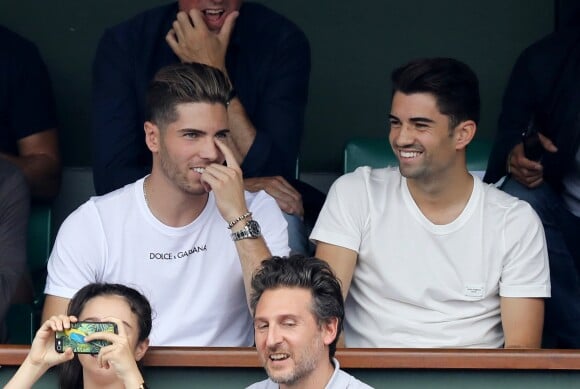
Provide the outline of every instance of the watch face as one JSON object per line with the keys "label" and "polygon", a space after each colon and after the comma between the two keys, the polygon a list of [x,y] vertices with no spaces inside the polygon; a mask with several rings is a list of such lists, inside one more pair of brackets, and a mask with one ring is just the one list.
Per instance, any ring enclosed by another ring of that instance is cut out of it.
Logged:
{"label": "watch face", "polygon": [[253,220],[249,220],[246,226],[251,237],[259,237],[261,234],[261,230],[259,225],[257,221]]}

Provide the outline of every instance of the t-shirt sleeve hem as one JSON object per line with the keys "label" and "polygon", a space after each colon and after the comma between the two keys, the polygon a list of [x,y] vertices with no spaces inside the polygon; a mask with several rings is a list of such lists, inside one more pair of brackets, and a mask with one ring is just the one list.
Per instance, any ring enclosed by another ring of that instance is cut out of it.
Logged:
{"label": "t-shirt sleeve hem", "polygon": [[500,284],[500,297],[527,298],[542,298],[551,297],[551,289],[550,285],[540,285],[542,284],[519,286],[508,286]]}
{"label": "t-shirt sleeve hem", "polygon": [[331,232],[318,230],[313,232],[310,236],[310,240],[315,243],[320,242],[326,243],[342,247],[352,250],[358,253],[359,251],[359,242],[346,235],[334,233]]}

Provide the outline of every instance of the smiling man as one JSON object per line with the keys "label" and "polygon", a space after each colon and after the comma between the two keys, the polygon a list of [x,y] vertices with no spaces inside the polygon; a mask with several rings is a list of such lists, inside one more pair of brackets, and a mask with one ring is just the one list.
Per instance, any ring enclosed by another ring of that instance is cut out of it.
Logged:
{"label": "smiling man", "polygon": [[44,318],[65,312],[68,301],[77,290],[91,282],[121,283],[139,288],[150,301],[156,316],[150,339],[153,346],[249,346],[253,344],[252,322],[247,300],[251,275],[262,260],[272,255],[288,255],[287,234],[283,217],[273,198],[264,192],[252,193],[244,191],[241,170],[230,148],[231,142],[226,109],[230,86],[225,76],[217,69],[201,64],[176,64],[164,68],[157,73],[147,92],[148,119],[145,123],[145,140],[153,158],[151,174],[106,195],[92,198],[67,218],[61,227],[49,260]]}
{"label": "smiling man", "polygon": [[537,216],[528,204],[485,184],[467,171],[465,151],[475,134],[479,115],[480,103],[477,77],[469,67],[453,59],[437,58],[414,61],[395,70],[392,75],[393,91],[390,119],[390,144],[399,161],[399,168],[372,169],[364,166],[342,177],[333,185],[311,236],[318,243],[316,256],[329,262],[342,282],[346,306],[345,335],[346,347],[540,347],[545,298],[550,296],[549,268],[543,229]]}
{"label": "smiling man", "polygon": [[263,262],[262,266],[252,279],[251,307],[254,314],[254,325],[256,346],[260,360],[270,379],[252,385],[247,389],[366,389],[370,387],[340,369],[339,362],[334,356],[344,317],[344,306],[339,282],[326,262],[317,259],[300,256],[286,258],[275,257]]}
{"label": "smiling man", "polygon": [[101,195],[134,181],[148,172],[151,165],[151,156],[141,136],[145,112],[145,90],[153,76],[160,68],[169,64],[195,62],[206,64],[222,70],[233,87],[227,111],[231,141],[230,149],[243,170],[245,189],[251,192],[265,191],[275,198],[287,221],[291,248],[298,253],[309,249],[305,222],[312,226],[324,200],[324,194],[295,178],[296,166],[303,130],[310,69],[310,48],[305,34],[290,20],[260,4],[235,0],[180,0],[175,2],[148,10],[118,25],[106,30],[98,46],[93,67],[93,131],[92,136],[94,181],[97,194]]}

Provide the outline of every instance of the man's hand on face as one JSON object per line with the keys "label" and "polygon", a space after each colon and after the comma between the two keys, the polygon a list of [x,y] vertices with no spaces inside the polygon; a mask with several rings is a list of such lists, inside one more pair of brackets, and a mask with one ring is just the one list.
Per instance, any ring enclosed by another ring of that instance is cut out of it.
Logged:
{"label": "man's hand on face", "polygon": [[213,163],[206,167],[201,177],[201,181],[213,191],[218,209],[225,221],[229,222],[244,214],[248,211],[245,200],[244,191],[243,175],[241,169],[232,152],[225,143],[219,140],[214,140],[217,146],[225,156],[226,166],[218,163]]}
{"label": "man's hand on face", "polygon": [[250,192],[256,192],[262,189],[275,199],[278,205],[283,212],[303,217],[304,213],[302,198],[300,193],[289,183],[282,176],[275,176],[271,177],[262,177],[248,178],[244,180],[244,187]]}
{"label": "man's hand on face", "polygon": [[225,65],[225,57],[230,38],[236,19],[240,12],[237,11],[230,13],[226,18],[220,32],[214,33],[208,29],[203,19],[202,12],[196,9],[192,9],[187,13],[182,11],[177,14],[177,18],[173,23],[173,28],[166,34],[166,40],[169,45],[175,54],[179,57],[182,62],[197,62],[212,66],[226,72]]}
{"label": "man's hand on face", "polygon": [[[534,188],[540,185],[543,181],[543,167],[540,162],[533,161],[526,158],[524,152],[523,144],[521,142],[513,148],[508,157],[508,165],[509,171],[512,177],[523,185],[529,188]],[[551,140],[543,135],[539,133],[540,141],[544,149],[548,152],[553,153],[558,150]]]}

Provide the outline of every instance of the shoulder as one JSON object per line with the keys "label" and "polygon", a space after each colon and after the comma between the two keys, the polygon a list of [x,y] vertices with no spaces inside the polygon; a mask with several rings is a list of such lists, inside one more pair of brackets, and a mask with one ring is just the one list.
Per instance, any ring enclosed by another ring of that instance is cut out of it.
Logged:
{"label": "shoulder", "polygon": [[293,22],[284,16],[268,8],[261,4],[248,2],[244,2],[240,10],[240,15],[236,22],[236,32],[243,36],[252,36],[259,39],[270,41],[275,41],[291,38],[299,39],[307,44],[307,40],[306,36],[300,28]]}
{"label": "shoulder", "polygon": [[487,207],[505,211],[526,212],[532,210],[528,203],[517,198],[499,189],[495,185],[484,183],[476,178],[477,182],[481,186],[481,190],[484,197],[484,205]]}
{"label": "shoulder", "polygon": [[[301,31],[296,24],[284,16],[261,4],[249,2],[244,2],[240,10],[240,15],[237,22],[245,24],[252,23],[258,27],[262,26],[276,26],[276,30],[287,29]],[[255,22],[259,21],[259,23]]]}
{"label": "shoulder", "polygon": [[259,190],[261,191],[254,192],[244,191],[245,198],[248,205],[252,204],[271,203],[271,202],[275,203],[275,199],[266,192],[263,190]]}
{"label": "shoulder", "polygon": [[368,188],[365,190],[373,190],[377,188],[382,189],[387,185],[400,184],[401,176],[397,167],[374,169],[367,166],[363,166],[350,173],[347,173],[337,179],[333,185],[336,186],[336,190],[342,190],[353,191],[353,188],[359,189],[354,192],[360,191],[360,188]]}
{"label": "shoulder", "polygon": [[356,389],[372,389],[372,387],[364,383],[353,376],[349,374],[342,370],[339,370],[337,374],[337,381],[332,383],[337,384],[332,386],[328,389],[337,389],[341,388]]}
{"label": "shoulder", "polygon": [[136,183],[130,183],[121,188],[100,196],[93,196],[78,208],[72,215],[79,214],[75,216],[80,219],[97,217],[101,219],[105,216],[111,213],[119,217],[121,213],[127,210],[131,206],[136,203],[134,194]]}
{"label": "shoulder", "polygon": [[[577,27],[550,34],[534,43],[525,49],[520,55],[517,63],[524,64],[531,68],[539,67],[543,69],[559,65],[568,55],[573,46],[578,45],[580,34]],[[543,77],[549,72],[542,72]]]}
{"label": "shoulder", "polygon": [[[158,35],[160,29],[169,30],[165,27],[173,21],[178,10],[177,3],[173,3],[146,10],[120,23],[109,28],[105,31],[104,36],[131,37],[136,38],[139,34],[141,39],[150,39],[150,35]],[[165,31],[164,36],[167,31]]]}
{"label": "shoulder", "polygon": [[0,59],[2,63],[9,59],[20,66],[27,65],[28,62],[36,62],[40,61],[40,54],[35,44],[27,39],[4,27],[0,26]]}
{"label": "shoulder", "polygon": [[541,222],[538,216],[531,206],[526,202],[508,194],[497,188],[492,184],[487,184],[480,182],[483,195],[483,214],[487,221],[496,226],[498,225],[503,226],[504,231],[511,230],[512,232],[520,234],[533,229],[537,229],[541,227]]}
{"label": "shoulder", "polygon": [[18,184],[18,185],[26,183],[25,178],[21,170],[17,166],[10,162],[4,159],[0,159],[0,185],[4,185],[9,183]]}
{"label": "shoulder", "polygon": [[278,389],[278,385],[269,379],[267,379],[253,384],[247,387],[246,389]]}

